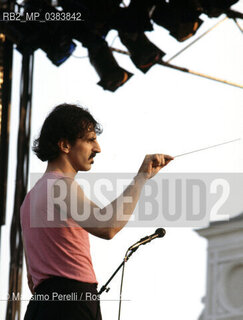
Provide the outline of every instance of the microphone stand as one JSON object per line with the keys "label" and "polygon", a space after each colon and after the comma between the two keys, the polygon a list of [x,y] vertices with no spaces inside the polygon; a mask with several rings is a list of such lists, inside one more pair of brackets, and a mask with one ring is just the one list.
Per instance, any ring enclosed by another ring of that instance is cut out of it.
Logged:
{"label": "microphone stand", "polygon": [[129,259],[134,252],[140,247],[138,245],[138,247],[131,249],[129,248],[126,252],[125,256],[122,262],[112,275],[104,285],[103,285],[98,293],[100,296],[104,291],[107,292],[111,289],[107,287],[108,285],[115,276],[119,270],[123,267],[122,272],[121,282],[120,291],[119,308],[118,316],[118,320],[120,320],[121,308],[121,301],[123,282],[124,274],[125,264]]}
{"label": "microphone stand", "polygon": [[99,297],[104,291],[107,292],[111,289],[107,287],[109,286],[108,285],[115,276],[119,270],[123,267],[122,272],[121,283],[120,288],[120,292],[119,307],[118,320],[120,320],[121,306],[122,299],[121,301],[122,294],[123,280],[124,276],[125,264],[129,259],[132,255],[140,246],[150,242],[151,241],[156,238],[160,238],[164,236],[166,232],[163,228],[160,228],[155,231],[155,233],[150,236],[147,236],[141,239],[133,245],[128,248],[126,252],[125,256],[122,262],[115,271],[105,284],[102,286],[98,293]]}
{"label": "microphone stand", "polygon": [[121,268],[122,267],[126,264],[124,263],[127,262],[131,256],[138,248],[137,246],[136,248],[131,250],[129,254],[127,254],[129,250],[130,249],[128,249],[122,262],[112,275],[107,282],[103,285],[98,293],[100,296],[104,291],[107,292],[111,289],[107,287],[108,285],[117,273]]}

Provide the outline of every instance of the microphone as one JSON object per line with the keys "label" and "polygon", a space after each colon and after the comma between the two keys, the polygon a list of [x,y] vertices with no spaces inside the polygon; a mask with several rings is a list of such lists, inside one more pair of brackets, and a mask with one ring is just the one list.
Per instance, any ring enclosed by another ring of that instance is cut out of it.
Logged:
{"label": "microphone", "polygon": [[144,245],[153,240],[157,238],[159,238],[164,237],[166,233],[165,229],[161,228],[158,228],[152,235],[148,236],[145,237],[140,239],[139,241],[134,244],[135,245],[130,246],[128,250],[136,250],[140,245]]}

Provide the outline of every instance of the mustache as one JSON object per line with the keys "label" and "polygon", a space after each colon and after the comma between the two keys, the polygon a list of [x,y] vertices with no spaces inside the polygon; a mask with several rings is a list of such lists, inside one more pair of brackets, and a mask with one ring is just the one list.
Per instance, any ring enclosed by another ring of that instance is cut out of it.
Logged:
{"label": "mustache", "polygon": [[96,155],[96,153],[92,153],[89,158],[90,159],[95,157]]}

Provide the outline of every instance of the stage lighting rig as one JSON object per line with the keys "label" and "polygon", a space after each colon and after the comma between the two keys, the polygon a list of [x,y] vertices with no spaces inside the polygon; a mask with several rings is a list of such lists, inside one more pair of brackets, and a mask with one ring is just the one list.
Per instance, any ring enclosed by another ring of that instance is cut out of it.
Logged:
{"label": "stage lighting rig", "polygon": [[189,38],[194,35],[202,23],[202,21],[199,17],[203,9],[200,0],[171,0],[168,2],[162,1],[157,4],[154,9],[151,17],[154,22],[159,25],[169,30],[171,35],[181,42]]}
{"label": "stage lighting rig", "polygon": [[113,29],[118,30],[125,32],[141,32],[154,30],[153,29],[150,19],[149,14],[154,2],[159,0],[131,0],[129,5],[126,7],[121,7],[120,5],[122,1],[120,0],[108,0],[104,1],[100,0],[59,0],[59,4],[61,5],[63,9],[68,11],[75,12],[79,11],[84,12],[84,23],[91,29],[95,32],[99,32],[99,34],[107,34],[109,30]]}
{"label": "stage lighting rig", "polygon": [[[44,23],[40,26],[41,25],[35,25],[36,30],[36,34],[38,34],[38,40],[40,48],[47,53],[47,57],[57,66],[61,65],[63,63],[68,59],[75,49],[76,45],[72,40],[69,30],[71,27],[70,22],[62,21],[61,17],[65,18],[65,12],[57,10],[56,8],[51,5],[51,0],[25,0],[24,9],[24,13],[40,13],[40,19],[43,19]],[[64,14],[64,16],[61,16],[61,13]]]}
{"label": "stage lighting rig", "polygon": [[151,42],[149,40],[144,33],[129,33],[119,32],[119,36],[121,41],[127,48],[130,54],[130,57],[133,62],[141,71],[145,73],[155,64],[162,59],[162,57],[166,54]]}
{"label": "stage lighting rig", "polygon": [[93,66],[100,77],[100,81],[98,83],[104,90],[108,90],[113,92],[129,80],[132,74],[119,66],[114,57],[111,50],[108,46],[107,42],[105,41],[106,33],[102,34],[104,31],[103,27],[91,29],[89,23],[73,23],[70,33],[71,37],[82,43],[83,46],[88,49],[88,54],[90,62]]}
{"label": "stage lighting rig", "polygon": [[[50,14],[52,13],[56,14],[60,12],[45,1],[37,0],[29,0],[24,2],[24,11],[20,14],[15,13],[17,17],[19,17],[18,21],[5,21],[1,24],[0,31],[5,34],[8,39],[17,45],[17,50],[22,53],[32,53],[39,48],[46,52],[47,56],[57,67],[67,60],[74,50],[76,46],[68,32],[69,25],[60,21],[48,21],[44,18],[46,13]],[[32,21],[31,16],[32,12],[39,15],[38,21]],[[30,17],[27,22],[26,17]],[[44,23],[39,23],[42,19]]]}
{"label": "stage lighting rig", "polygon": [[226,10],[225,13],[228,17],[228,18],[237,19],[243,19],[243,13],[233,10],[229,9],[230,10]]}
{"label": "stage lighting rig", "polygon": [[237,2],[239,1],[237,0],[201,0],[201,3],[203,8],[203,12],[211,18],[212,17],[217,17],[224,13],[226,13],[229,8]]}
{"label": "stage lighting rig", "polygon": [[65,25],[61,22],[46,22],[46,33],[41,32],[40,43],[40,48],[46,52],[48,58],[57,66],[59,66],[67,60],[72,54],[76,47],[76,44],[72,41]]}
{"label": "stage lighting rig", "polygon": [[127,82],[132,75],[131,73],[125,70],[119,66],[114,58],[110,49],[105,40],[99,43],[90,45],[88,47],[89,58],[91,63],[94,67],[100,78],[100,80],[98,83],[104,90],[108,90],[113,92],[121,86],[126,82]]}
{"label": "stage lighting rig", "polygon": [[57,67],[67,60],[74,50],[76,46],[70,39],[69,35],[67,35],[60,22],[53,22],[49,24],[47,23],[40,24],[32,22],[24,23],[17,21],[9,22],[5,22],[1,24],[0,32],[4,33],[8,39],[17,45],[17,50],[22,53],[27,53],[31,54],[39,48],[46,52],[47,56]]}
{"label": "stage lighting rig", "polygon": [[110,25],[111,29],[115,29],[119,31],[131,33],[141,33],[145,31],[152,31],[153,27],[150,20],[150,12],[152,8],[155,1],[151,0],[131,0],[129,6],[122,8],[120,7],[118,11],[110,17]]}
{"label": "stage lighting rig", "polygon": [[81,29],[86,28],[89,34],[91,32],[105,38],[107,34],[111,29],[110,23],[111,17],[117,14],[120,9],[119,5],[121,2],[121,0],[63,0],[59,0],[59,5],[66,11],[73,13],[77,12],[81,12],[83,19]]}

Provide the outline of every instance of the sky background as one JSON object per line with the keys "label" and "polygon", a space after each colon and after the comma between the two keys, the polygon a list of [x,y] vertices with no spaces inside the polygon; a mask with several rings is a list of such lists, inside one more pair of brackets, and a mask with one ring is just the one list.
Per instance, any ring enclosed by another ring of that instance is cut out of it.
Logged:
{"label": "sky background", "polygon": [[[102,151],[95,159],[91,172],[123,172],[136,173],[145,155],[149,153],[165,153],[174,155],[241,137],[243,137],[243,90],[157,65],[145,75],[136,69],[128,57],[115,53],[115,57],[121,66],[135,75],[114,93],[105,91],[96,84],[99,78],[87,58],[79,58],[87,55],[86,50],[79,44],[72,57],[58,68],[49,61],[44,52],[38,50],[35,55],[31,143],[37,137],[44,119],[54,106],[60,103],[77,103],[88,108],[104,128],[103,134],[98,138]],[[167,228],[165,237],[139,249],[127,263],[124,281],[124,299],[132,300],[123,302],[121,319],[136,317],[142,320],[153,318],[172,320],[179,318],[190,320],[197,320],[203,308],[201,300],[205,294],[206,274],[206,240],[198,236],[192,228]],[[243,84],[243,35],[232,20],[227,20],[187,50],[173,61],[174,64],[234,82]],[[20,73],[21,67],[21,55],[16,51],[14,57],[10,141],[8,188],[9,192],[6,223],[2,228],[1,265],[1,297],[6,295],[8,286],[9,240],[9,229],[13,207],[13,186],[15,182]],[[176,159],[162,171],[166,172],[243,172],[243,141]],[[102,240],[91,236],[91,249],[94,267],[100,285],[104,284],[122,260],[127,248],[142,237],[154,232],[154,228],[132,228],[126,227],[111,241]],[[194,39],[192,38],[183,43],[178,42],[168,34],[166,30],[154,24],[154,31],[147,34],[150,39],[167,54],[165,59],[170,57]],[[118,299],[121,272],[112,282],[110,292],[103,294],[102,299],[111,300],[101,302],[103,318],[109,320],[117,317],[118,301],[110,301]],[[31,151],[30,162],[30,173],[45,171],[46,166]],[[204,23],[195,36],[196,38],[222,18],[212,19],[202,16]],[[106,39],[115,47],[124,49],[116,36],[116,32],[111,31]],[[23,299],[29,300],[31,295],[27,288],[26,273],[23,274]],[[1,301],[0,318],[4,319],[6,303]],[[243,0],[234,7],[243,13]],[[22,316],[24,314],[28,301],[22,301]],[[241,212],[229,212],[233,215]]]}

